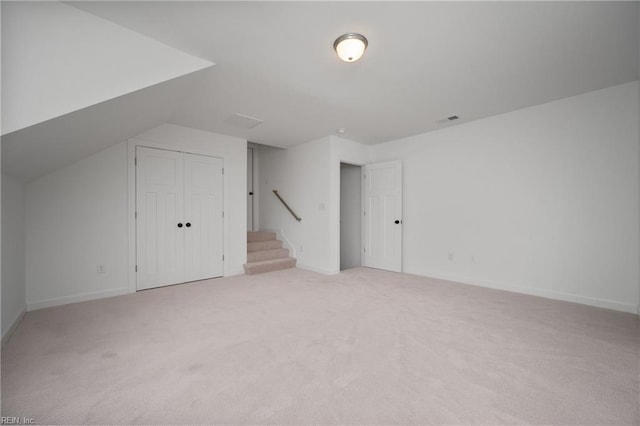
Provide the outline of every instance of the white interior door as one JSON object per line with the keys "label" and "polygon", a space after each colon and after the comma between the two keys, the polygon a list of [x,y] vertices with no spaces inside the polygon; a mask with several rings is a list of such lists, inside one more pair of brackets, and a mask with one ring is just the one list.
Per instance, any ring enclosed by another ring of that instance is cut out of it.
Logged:
{"label": "white interior door", "polygon": [[253,228],[253,176],[253,162],[254,158],[253,153],[254,153],[253,148],[248,148],[247,151],[247,230],[252,232]]}
{"label": "white interior door", "polygon": [[185,174],[185,213],[184,217],[185,255],[185,281],[191,281],[214,277],[223,276],[223,202],[222,198],[223,188],[222,159],[213,157],[189,154],[184,154]]}
{"label": "white interior door", "polygon": [[362,168],[364,186],[363,197],[363,266],[399,272],[402,270],[402,166],[401,161],[394,161],[367,165]]}
{"label": "white interior door", "polygon": [[136,229],[137,243],[137,290],[184,282],[184,227],[178,228],[184,214],[184,166],[182,154],[177,152],[138,147],[136,151],[136,209],[137,225]]}

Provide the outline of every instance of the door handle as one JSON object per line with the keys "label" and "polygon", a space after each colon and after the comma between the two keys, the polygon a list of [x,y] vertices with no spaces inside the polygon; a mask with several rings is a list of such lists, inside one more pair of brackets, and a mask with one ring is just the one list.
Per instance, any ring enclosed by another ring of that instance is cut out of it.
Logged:
{"label": "door handle", "polygon": [[252,197],[253,193],[254,192],[249,192],[249,196],[250,194]]}
{"label": "door handle", "polygon": [[182,223],[178,223],[177,226],[178,228],[182,228],[183,226],[183,224]]}
{"label": "door handle", "polygon": [[191,223],[186,223],[186,227],[188,228],[191,227]]}
{"label": "door handle", "polygon": [[394,224],[395,222],[395,224],[399,224],[402,222],[399,220],[395,220]]}

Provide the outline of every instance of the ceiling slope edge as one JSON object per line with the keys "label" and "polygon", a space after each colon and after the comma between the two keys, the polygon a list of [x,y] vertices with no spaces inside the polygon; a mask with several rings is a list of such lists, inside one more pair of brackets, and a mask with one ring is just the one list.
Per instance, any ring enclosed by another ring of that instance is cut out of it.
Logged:
{"label": "ceiling slope edge", "polygon": [[61,2],[2,2],[2,135],[6,134],[148,87],[213,66],[213,62],[191,55],[109,21]]}
{"label": "ceiling slope edge", "polygon": [[200,86],[210,69],[204,69],[129,93],[55,118],[8,134],[1,137],[2,163],[2,172],[26,183],[31,182],[146,131],[167,122],[186,96]]}

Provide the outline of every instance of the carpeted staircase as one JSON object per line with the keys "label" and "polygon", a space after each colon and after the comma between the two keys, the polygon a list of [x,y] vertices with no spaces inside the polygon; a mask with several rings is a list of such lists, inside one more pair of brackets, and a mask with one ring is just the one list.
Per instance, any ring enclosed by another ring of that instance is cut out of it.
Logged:
{"label": "carpeted staircase", "polygon": [[244,266],[245,274],[249,275],[296,267],[296,259],[289,256],[289,250],[282,247],[282,241],[278,240],[275,232],[266,232],[261,231],[257,232],[247,232],[247,262]]}

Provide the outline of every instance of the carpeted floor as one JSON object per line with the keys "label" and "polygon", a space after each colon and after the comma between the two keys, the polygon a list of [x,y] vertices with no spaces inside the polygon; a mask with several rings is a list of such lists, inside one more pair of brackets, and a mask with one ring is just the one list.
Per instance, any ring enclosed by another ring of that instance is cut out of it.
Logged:
{"label": "carpeted floor", "polygon": [[30,312],[2,351],[2,415],[33,418],[37,423],[58,424],[463,424],[639,424],[640,327],[637,316],[574,304],[358,267],[335,276],[324,276],[298,269],[205,281]]}

